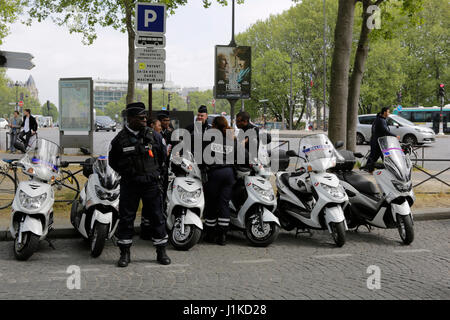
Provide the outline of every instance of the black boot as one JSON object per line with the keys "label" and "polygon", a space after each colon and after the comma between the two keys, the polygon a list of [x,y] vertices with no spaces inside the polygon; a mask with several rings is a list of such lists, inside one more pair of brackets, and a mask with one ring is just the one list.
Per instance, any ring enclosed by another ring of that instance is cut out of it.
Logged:
{"label": "black boot", "polygon": [[130,262],[131,262],[130,257],[130,249],[131,245],[127,245],[119,244],[120,253],[120,257],[118,263],[117,262],[118,267],[127,267]]}
{"label": "black boot", "polygon": [[214,243],[216,240],[216,235],[215,228],[213,227],[205,226],[204,230],[205,234],[204,238],[202,239],[206,242],[210,243]]}
{"label": "black boot", "polygon": [[161,264],[165,265],[169,265],[171,262],[170,258],[167,255],[165,246],[158,246],[156,247],[157,255],[157,261]]}
{"label": "black boot", "polygon": [[218,231],[217,240],[216,238],[216,243],[223,246],[226,245],[226,236],[227,230],[219,228]]}

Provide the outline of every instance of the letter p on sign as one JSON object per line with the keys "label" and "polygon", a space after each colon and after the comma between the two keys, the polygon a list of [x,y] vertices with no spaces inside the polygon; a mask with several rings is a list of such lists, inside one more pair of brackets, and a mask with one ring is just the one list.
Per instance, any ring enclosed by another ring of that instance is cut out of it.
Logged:
{"label": "letter p on sign", "polygon": [[145,10],[145,23],[144,21],[145,27],[148,27],[149,25],[149,23],[156,21],[157,17],[157,13],[153,10]]}

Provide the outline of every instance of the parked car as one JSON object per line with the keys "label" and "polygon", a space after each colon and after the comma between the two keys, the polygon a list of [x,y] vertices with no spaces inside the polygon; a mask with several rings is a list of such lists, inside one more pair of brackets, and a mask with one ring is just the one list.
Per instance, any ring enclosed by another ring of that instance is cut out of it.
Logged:
{"label": "parked car", "polygon": [[101,130],[105,130],[109,132],[111,129],[114,133],[116,131],[117,123],[108,116],[96,116],[95,125],[95,131],[97,132]]}
{"label": "parked car", "polygon": [[[435,142],[435,132],[430,128],[423,126],[416,125],[408,120],[396,115],[390,115],[387,120],[391,132],[396,135],[400,136],[400,140],[405,143],[409,143],[413,145],[422,144],[427,144]],[[370,143],[372,125],[377,115],[375,114],[358,115],[357,134],[357,144]]]}
{"label": "parked car", "polygon": [[9,123],[6,119],[2,118],[0,118],[0,129],[9,129]]}

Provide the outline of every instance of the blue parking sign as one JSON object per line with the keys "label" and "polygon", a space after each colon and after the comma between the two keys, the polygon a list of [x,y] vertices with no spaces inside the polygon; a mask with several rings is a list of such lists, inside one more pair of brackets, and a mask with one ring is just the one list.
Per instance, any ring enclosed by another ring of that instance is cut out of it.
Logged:
{"label": "blue parking sign", "polygon": [[136,32],[143,32],[160,33],[165,34],[166,6],[163,4],[136,3]]}

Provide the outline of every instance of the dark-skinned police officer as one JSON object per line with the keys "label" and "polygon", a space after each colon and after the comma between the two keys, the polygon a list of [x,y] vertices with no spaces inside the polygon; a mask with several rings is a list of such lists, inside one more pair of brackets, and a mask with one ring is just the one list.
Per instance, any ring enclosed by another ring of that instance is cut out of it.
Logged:
{"label": "dark-skinned police officer", "polygon": [[126,267],[130,262],[130,249],[134,232],[134,221],[141,198],[143,203],[143,221],[148,221],[148,227],[157,252],[157,262],[166,265],[172,263],[165,250],[168,238],[165,226],[165,220],[162,210],[162,194],[160,184],[160,177],[163,172],[167,154],[161,135],[146,126],[147,112],[143,103],[137,102],[126,105],[126,111],[127,123],[112,141],[109,157],[111,167],[121,175],[119,211],[120,218],[117,232],[118,244],[120,251],[119,267]]}

